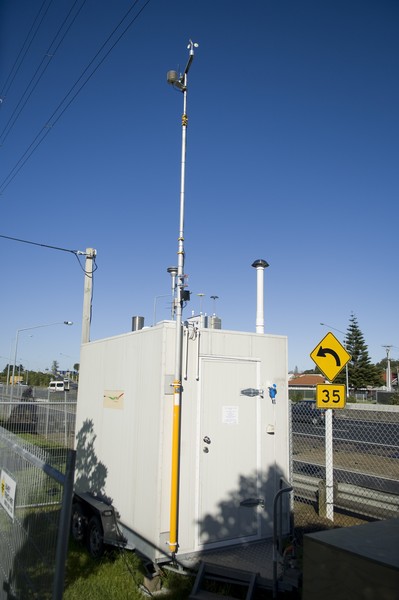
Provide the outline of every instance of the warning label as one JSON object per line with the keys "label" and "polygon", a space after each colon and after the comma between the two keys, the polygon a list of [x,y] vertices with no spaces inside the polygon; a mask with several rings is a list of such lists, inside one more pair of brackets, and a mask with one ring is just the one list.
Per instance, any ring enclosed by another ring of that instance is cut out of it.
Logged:
{"label": "warning label", "polygon": [[14,511],[16,488],[16,481],[11,478],[4,470],[2,470],[0,479],[1,483],[0,504],[9,515],[14,520]]}

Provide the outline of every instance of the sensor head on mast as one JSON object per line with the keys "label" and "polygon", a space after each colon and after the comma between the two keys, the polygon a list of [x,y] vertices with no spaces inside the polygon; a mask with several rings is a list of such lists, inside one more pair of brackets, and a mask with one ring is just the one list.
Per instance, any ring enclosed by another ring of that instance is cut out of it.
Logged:
{"label": "sensor head on mast", "polygon": [[180,90],[180,91],[184,91],[186,89],[182,82],[181,78],[178,74],[177,71],[171,70],[167,72],[167,82],[174,87]]}

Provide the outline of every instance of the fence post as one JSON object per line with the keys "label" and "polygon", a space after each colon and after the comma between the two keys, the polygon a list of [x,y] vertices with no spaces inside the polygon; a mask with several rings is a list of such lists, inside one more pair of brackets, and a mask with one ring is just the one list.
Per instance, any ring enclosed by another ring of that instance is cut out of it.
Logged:
{"label": "fence post", "polygon": [[67,393],[68,392],[64,391],[64,443],[66,447],[68,442],[67,437]]}
{"label": "fence post", "polygon": [[67,557],[70,526],[73,489],[76,454],[76,450],[67,450],[66,469],[59,526],[59,533],[57,539],[55,570],[53,594],[53,600],[62,600],[63,595],[65,572],[65,566]]}

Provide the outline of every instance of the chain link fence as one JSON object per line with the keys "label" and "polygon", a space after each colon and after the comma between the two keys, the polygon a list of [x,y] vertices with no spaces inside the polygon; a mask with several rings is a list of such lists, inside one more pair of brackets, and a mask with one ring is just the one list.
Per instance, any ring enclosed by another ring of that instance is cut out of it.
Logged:
{"label": "chain link fence", "polygon": [[8,396],[3,396],[0,401],[0,475],[1,479],[0,514],[0,600],[47,599],[61,599],[69,529],[70,506],[72,494],[74,452],[70,448],[73,442],[75,419],[75,403],[62,402],[62,398],[41,402],[31,396],[17,397],[10,401]]}
{"label": "chain link fence", "polygon": [[[6,394],[0,398],[0,458],[1,480],[0,533],[0,600],[38,599],[42,600],[62,598],[62,586],[70,518],[70,500],[72,495],[73,473],[71,458],[74,437],[76,400],[69,393],[36,392],[32,396],[14,395],[12,402]],[[296,537],[300,544],[303,533],[334,527],[345,527],[373,520],[388,519],[399,516],[399,406],[367,403],[347,404],[344,410],[328,411],[331,416],[331,440],[328,434],[330,418],[325,410],[317,410],[314,399],[291,402],[291,459],[294,494],[294,524]]]}
{"label": "chain link fence", "polygon": [[331,411],[331,442],[328,435],[329,421],[326,411],[317,409],[314,399],[292,403],[291,422],[292,475],[294,490],[294,515],[296,535],[299,539],[303,533],[333,527],[344,527],[368,521],[394,518],[399,516],[399,406],[363,404],[347,404],[345,409]]}
{"label": "chain link fence", "polygon": [[47,388],[27,388],[23,391],[18,390],[11,395],[10,389],[4,389],[0,399],[0,425],[17,434],[31,434],[35,436],[40,436],[41,441],[46,440],[47,444],[54,444],[63,447],[73,447],[76,415],[76,392],[49,392]]}

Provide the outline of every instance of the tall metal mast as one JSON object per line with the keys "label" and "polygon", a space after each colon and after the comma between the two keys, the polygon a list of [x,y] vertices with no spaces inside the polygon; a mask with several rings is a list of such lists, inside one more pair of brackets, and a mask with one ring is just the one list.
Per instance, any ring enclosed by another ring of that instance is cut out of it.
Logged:
{"label": "tall metal mast", "polygon": [[187,300],[188,293],[184,288],[184,219],[185,185],[186,139],[188,121],[187,110],[187,78],[194,56],[194,49],[199,45],[190,41],[188,46],[189,52],[189,58],[183,74],[178,75],[176,71],[168,71],[166,80],[177,89],[183,93],[182,136],[181,165],[180,200],[180,214],[177,257],[178,261],[177,271],[176,324],[175,369],[173,387],[174,387],[172,445],[171,492],[170,503],[170,530],[169,549],[174,556],[178,549],[179,486],[180,456],[180,414],[182,391],[182,349],[183,335],[182,320],[183,302]]}

